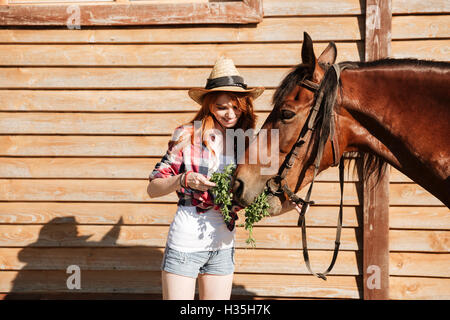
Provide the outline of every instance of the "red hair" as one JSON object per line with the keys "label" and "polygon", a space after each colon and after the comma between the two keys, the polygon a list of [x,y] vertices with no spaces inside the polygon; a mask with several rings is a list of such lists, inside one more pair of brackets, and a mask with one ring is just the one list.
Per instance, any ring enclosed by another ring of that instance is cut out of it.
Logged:
{"label": "red hair", "polygon": [[[202,125],[201,127],[202,133],[201,140],[210,151],[215,153],[209,145],[207,137],[205,136],[205,132],[214,128],[214,119],[212,109],[219,95],[223,93],[223,91],[212,91],[205,95],[202,101],[202,105],[200,109],[191,121],[185,124],[191,131],[191,143],[194,144],[194,121],[201,121]],[[237,123],[233,129],[243,129],[244,133],[248,129],[254,129],[256,125],[256,120],[257,116],[254,112],[253,101],[252,97],[245,93],[229,92],[233,102],[235,102],[237,107],[242,112]],[[181,138],[175,144],[181,141]]]}

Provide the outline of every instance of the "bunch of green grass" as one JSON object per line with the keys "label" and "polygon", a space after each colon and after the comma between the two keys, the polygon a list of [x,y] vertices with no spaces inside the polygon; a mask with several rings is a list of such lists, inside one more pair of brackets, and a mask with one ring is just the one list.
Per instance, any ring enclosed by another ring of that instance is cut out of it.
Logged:
{"label": "bunch of green grass", "polygon": [[[229,164],[224,169],[223,173],[217,172],[213,174],[210,180],[216,184],[216,186],[212,188],[212,192],[215,198],[214,203],[220,206],[224,218],[224,221],[229,222],[231,218],[230,213],[232,205],[231,179],[234,174],[236,168],[234,164]],[[266,190],[264,192],[257,196],[254,200],[251,205],[245,208],[245,223],[238,226],[244,226],[249,233],[246,243],[254,247],[255,247],[256,242],[253,236],[253,224],[259,221],[263,218],[269,216],[268,208],[269,207]]]}

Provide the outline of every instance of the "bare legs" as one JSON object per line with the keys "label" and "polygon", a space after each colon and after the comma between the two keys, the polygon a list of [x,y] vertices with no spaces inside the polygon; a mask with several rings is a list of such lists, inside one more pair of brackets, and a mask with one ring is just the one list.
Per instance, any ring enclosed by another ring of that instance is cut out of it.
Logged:
{"label": "bare legs", "polygon": [[[226,275],[198,274],[199,289],[199,298],[202,300],[226,300],[230,299],[233,278],[233,274]],[[163,300],[193,300],[195,295],[196,279],[167,272],[162,270],[162,280]]]}

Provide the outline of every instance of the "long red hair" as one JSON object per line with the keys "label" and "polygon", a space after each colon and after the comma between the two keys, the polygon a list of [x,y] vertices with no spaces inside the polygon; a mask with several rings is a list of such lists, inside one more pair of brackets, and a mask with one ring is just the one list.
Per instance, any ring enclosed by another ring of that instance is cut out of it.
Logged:
{"label": "long red hair", "polygon": [[[207,136],[204,134],[209,130],[214,128],[214,119],[212,109],[219,95],[223,93],[222,91],[212,91],[205,95],[202,101],[202,105],[200,109],[191,121],[183,125],[187,127],[191,130],[191,143],[194,144],[194,121],[201,121],[202,125],[201,127],[202,133],[201,137],[202,141],[210,152],[214,153],[214,151],[209,145]],[[244,132],[248,129],[254,129],[256,125],[256,120],[257,116],[254,112],[253,102],[253,98],[246,93],[230,92],[230,96],[241,112],[240,118],[233,129],[237,129],[239,128],[244,130]],[[182,140],[183,137],[181,137],[175,144]]]}

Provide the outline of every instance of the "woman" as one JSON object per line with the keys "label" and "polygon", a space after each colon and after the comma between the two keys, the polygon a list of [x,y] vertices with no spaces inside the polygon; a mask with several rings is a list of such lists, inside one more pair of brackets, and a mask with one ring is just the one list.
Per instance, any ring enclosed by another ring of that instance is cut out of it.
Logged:
{"label": "woman", "polygon": [[234,267],[234,241],[236,213],[237,208],[233,208],[231,222],[225,223],[219,207],[214,205],[214,199],[210,189],[216,185],[208,179],[215,172],[221,172],[228,163],[236,163],[236,154],[226,148],[228,142],[235,147],[234,141],[226,141],[226,129],[254,129],[256,120],[253,108],[253,100],[261,95],[265,88],[248,89],[231,59],[221,57],[216,62],[204,88],[194,88],[189,90],[189,96],[202,106],[191,122],[177,128],[172,137],[166,154],[156,166],[149,178],[150,182],[147,190],[150,197],[159,197],[176,191],[179,198],[177,211],[170,227],[162,264],[162,279],[163,299],[194,299],[196,279],[198,277],[200,299],[230,299]]}

